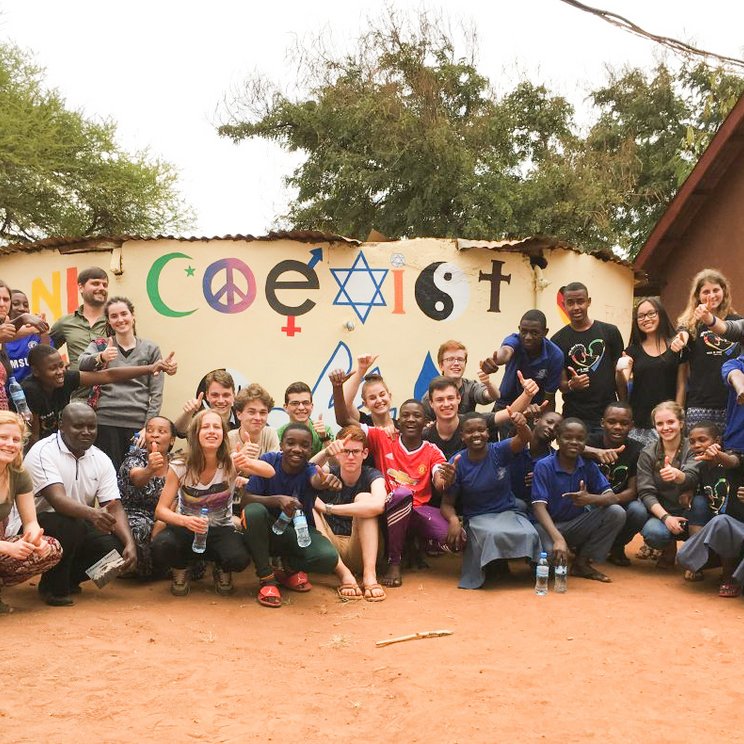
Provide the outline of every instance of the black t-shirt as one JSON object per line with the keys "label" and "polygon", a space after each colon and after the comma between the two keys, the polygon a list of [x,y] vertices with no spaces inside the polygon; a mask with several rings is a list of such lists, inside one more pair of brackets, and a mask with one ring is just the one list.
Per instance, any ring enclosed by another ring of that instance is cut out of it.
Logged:
{"label": "black t-shirt", "polygon": [[[611,465],[597,463],[600,470],[610,483],[612,489],[615,494],[620,493],[628,487],[628,480],[637,475],[637,461],[643,446],[637,441],[630,439],[625,439],[625,448],[619,455],[617,461]],[[587,445],[594,448],[603,449],[608,449],[601,432],[588,436]]]}
{"label": "black t-shirt", "polygon": [[577,332],[568,324],[550,338],[564,352],[564,368],[572,367],[578,374],[587,374],[590,379],[590,386],[586,390],[566,392],[563,397],[563,417],[573,416],[588,422],[597,422],[601,419],[604,409],[608,403],[616,399],[615,374],[615,365],[623,350],[623,341],[617,326],[594,319],[591,327],[585,331]]}
{"label": "black t-shirt", "polygon": [[[689,362],[690,370],[687,386],[686,407],[720,409],[726,409],[728,391],[721,377],[721,369],[724,363],[739,356],[741,352],[740,344],[720,337],[701,324],[695,339],[690,339],[684,351],[683,360]],[[740,319],[740,315],[727,315],[725,320]]]}
{"label": "black t-shirt", "polygon": [[[352,504],[357,494],[370,492],[372,482],[383,477],[379,470],[363,465],[359,480],[351,486],[344,485],[341,491],[321,491],[317,494],[323,502],[333,505]],[[330,514],[324,514],[325,519],[334,534],[346,536],[350,536],[352,529],[352,518]],[[336,465],[330,465],[330,472],[340,478],[340,468]]]}
{"label": "black t-shirt", "polygon": [[708,463],[702,463],[699,469],[700,478],[699,490],[708,500],[714,514],[725,514],[740,521],[744,522],[744,504],[737,498],[737,489],[744,484],[744,462],[737,468],[728,470],[719,465],[712,465]]}
{"label": "black t-shirt", "polygon": [[651,412],[655,406],[663,401],[675,400],[678,368],[681,361],[680,354],[667,349],[663,354],[655,357],[647,354],[640,344],[632,344],[625,350],[627,355],[633,358],[633,368],[632,387],[630,392],[629,401],[633,409],[634,422],[637,427],[646,429],[653,428],[651,420]]}
{"label": "black t-shirt", "polygon": [[57,431],[62,410],[70,401],[71,394],[80,387],[80,373],[76,371],[65,371],[64,376],[64,382],[62,388],[56,388],[49,394],[44,391],[36,377],[32,374],[23,381],[22,385],[30,411],[39,417],[39,439],[43,438]]}
{"label": "black t-shirt", "polygon": [[449,440],[442,439],[436,428],[436,422],[423,431],[423,441],[428,441],[436,445],[442,452],[447,460],[448,460],[458,452],[465,448],[461,438],[461,426],[457,428]]}

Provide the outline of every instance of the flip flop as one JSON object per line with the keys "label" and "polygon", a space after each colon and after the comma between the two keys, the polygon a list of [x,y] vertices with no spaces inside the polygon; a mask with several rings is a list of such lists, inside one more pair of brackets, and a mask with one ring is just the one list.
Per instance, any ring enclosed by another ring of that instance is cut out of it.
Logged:
{"label": "flip flop", "polygon": [[696,571],[686,570],[684,573],[684,580],[688,582],[698,582],[703,580],[704,576],[702,571]]}
{"label": "flip flop", "polygon": [[[369,602],[380,602],[386,600],[386,595],[384,589],[380,583],[376,583],[363,586],[364,595],[364,599]],[[374,591],[381,592],[381,594],[374,595]]]}
{"label": "flip flop", "polygon": [[733,582],[723,582],[719,588],[719,597],[730,598],[735,598],[741,596],[742,592],[742,586]]}
{"label": "flip flop", "polygon": [[312,588],[308,575],[302,571],[298,571],[290,574],[284,571],[274,571],[275,577],[278,583],[282,586],[293,591],[302,593],[309,592]]}
{"label": "flip flop", "polygon": [[[337,589],[337,593],[340,599],[344,601],[351,601],[360,600],[364,598],[361,587],[356,583],[346,583],[338,586]],[[343,591],[353,591],[353,594],[344,594]]]}
{"label": "flip flop", "polygon": [[280,608],[282,605],[282,601],[281,594],[278,587],[274,584],[264,584],[261,585],[257,594],[257,602],[263,606],[271,608]]}

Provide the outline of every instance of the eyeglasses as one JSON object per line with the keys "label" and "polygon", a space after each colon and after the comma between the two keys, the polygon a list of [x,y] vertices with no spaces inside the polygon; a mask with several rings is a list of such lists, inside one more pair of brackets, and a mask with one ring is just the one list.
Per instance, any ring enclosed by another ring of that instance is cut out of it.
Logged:
{"label": "eyeglasses", "polygon": [[658,312],[654,310],[655,311],[650,311],[646,313],[638,314],[637,316],[637,320],[640,321],[647,319],[652,320],[658,317]]}
{"label": "eyeglasses", "polygon": [[455,363],[464,364],[466,363],[466,358],[460,357],[455,357],[449,356],[451,357],[443,357],[442,361],[446,363],[455,364]]}
{"label": "eyeglasses", "polygon": [[312,406],[312,401],[291,401],[286,405],[291,408],[299,408],[301,407],[308,408]]}
{"label": "eyeglasses", "polygon": [[354,457],[362,454],[363,450],[361,449],[343,449],[340,454],[343,454],[348,457]]}

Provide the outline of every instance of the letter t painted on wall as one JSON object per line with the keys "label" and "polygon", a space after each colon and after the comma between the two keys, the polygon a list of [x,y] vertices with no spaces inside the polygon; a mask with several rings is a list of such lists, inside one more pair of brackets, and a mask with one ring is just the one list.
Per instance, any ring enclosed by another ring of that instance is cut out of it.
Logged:
{"label": "letter t painted on wall", "polygon": [[500,312],[500,291],[502,281],[510,285],[511,278],[511,274],[507,275],[501,273],[504,265],[504,261],[492,260],[492,272],[489,274],[479,270],[479,281],[490,281],[491,286],[490,295],[490,303],[488,312]]}

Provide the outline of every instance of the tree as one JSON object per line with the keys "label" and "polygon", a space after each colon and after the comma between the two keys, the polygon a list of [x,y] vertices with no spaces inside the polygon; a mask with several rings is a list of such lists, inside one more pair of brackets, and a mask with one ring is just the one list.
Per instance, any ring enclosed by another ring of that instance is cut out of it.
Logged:
{"label": "tree", "polygon": [[177,173],[170,164],[150,156],[147,151],[127,154],[115,143],[116,127],[111,121],[97,122],[67,108],[64,100],[56,90],[45,89],[42,71],[31,62],[28,54],[9,44],[0,44],[0,240],[7,243],[37,240],[52,235],[68,235],[142,233],[146,234],[183,229],[190,225],[191,217],[176,191]]}
{"label": "tree", "polygon": [[306,158],[285,181],[298,194],[281,220],[287,227],[330,230],[363,239],[373,227],[391,237],[420,236],[494,238],[549,234],[586,249],[613,248],[633,254],[700,152],[744,88],[743,79],[699,65],[683,64],[675,74],[662,64],[650,74],[637,69],[611,75],[606,86],[591,94],[598,120],[582,134],[567,100],[526,79],[500,98],[478,71],[473,53],[458,57],[451,36],[425,14],[418,15],[418,25],[405,27],[392,12],[385,22],[358,38],[353,53],[335,56],[327,52],[303,50],[301,95],[292,98],[258,76],[251,79],[229,109],[230,121],[219,127],[219,133],[236,141],[253,137],[273,140],[289,151],[301,151]]}

